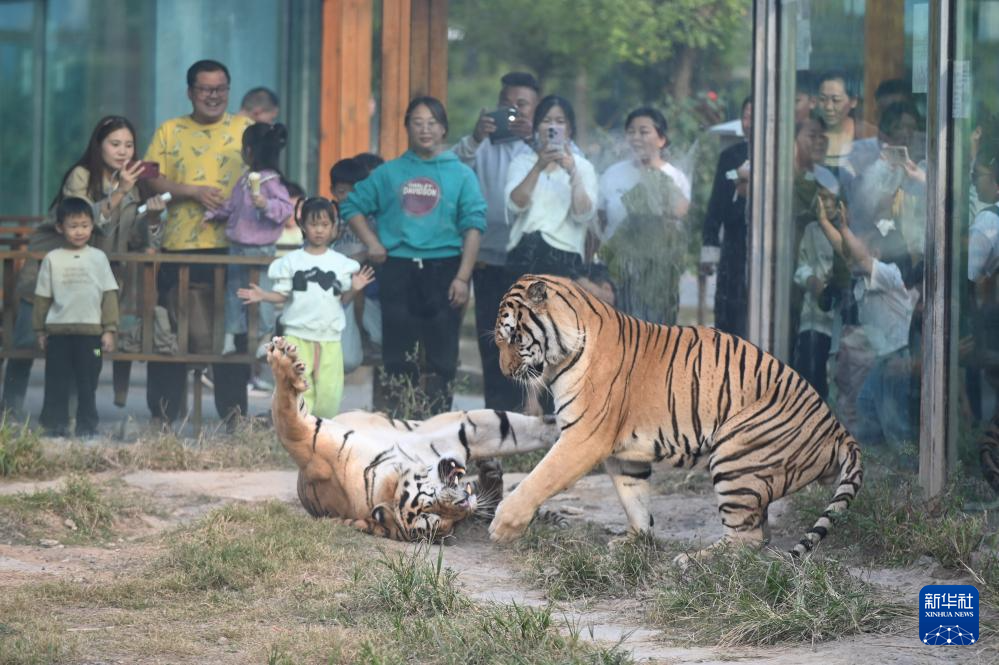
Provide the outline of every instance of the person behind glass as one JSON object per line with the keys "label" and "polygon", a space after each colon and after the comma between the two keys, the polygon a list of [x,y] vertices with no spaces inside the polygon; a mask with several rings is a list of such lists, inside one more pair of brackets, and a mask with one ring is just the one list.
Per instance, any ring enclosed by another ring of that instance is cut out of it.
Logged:
{"label": "person behind glass", "polygon": [[[463,309],[469,298],[469,285],[485,223],[486,206],[473,171],[442,145],[449,125],[443,104],[434,97],[416,97],[408,104],[404,120],[410,148],[399,158],[386,162],[355,187],[342,204],[343,215],[368,249],[369,261],[379,266],[378,279],[382,309],[384,370],[389,379],[406,376],[414,386],[420,384],[419,370],[412,356],[417,345],[422,349],[426,368],[425,389],[433,414],[451,410],[453,383],[457,369],[459,332]],[[377,222],[377,234],[368,227],[367,216],[374,216]]]}
{"label": "person behind glass", "polygon": [[237,115],[248,118],[256,123],[274,124],[280,112],[279,98],[276,93],[265,87],[255,87],[248,91],[242,99],[240,109]]}
{"label": "person behind glass", "polygon": [[[995,362],[999,354],[999,145],[983,145],[977,151],[972,173],[973,185],[977,198],[984,206],[975,216],[968,239],[968,279],[973,287],[975,322],[973,331],[978,359],[983,360],[984,376],[994,390],[999,391],[999,362]],[[993,426],[999,425],[999,400],[993,415]]]}
{"label": "person behind glass", "polygon": [[[229,72],[223,64],[212,60],[200,60],[187,70],[187,96],[192,106],[192,113],[165,121],[155,132],[144,159],[160,163],[160,177],[149,181],[155,191],[172,193],[173,201],[162,235],[162,252],[212,256],[228,254],[228,243],[223,225],[203,224],[205,213],[221,208],[244,172],[241,151],[243,133],[253,122],[248,118],[227,113],[230,84]],[[186,412],[186,366],[182,364],[149,362],[148,367],[147,404],[153,417],[168,424]],[[246,413],[249,366],[232,363],[217,363],[212,366],[215,386],[214,397],[217,411],[230,428],[235,427],[237,414]],[[175,309],[180,265],[165,263],[160,266],[157,277],[160,305]],[[209,264],[190,264],[190,284],[194,292],[209,293],[213,283],[213,266]],[[211,340],[191,336],[191,351],[205,353],[218,352],[211,345]],[[237,351],[246,351],[246,335],[238,335],[235,340]],[[207,312],[201,312],[207,321],[212,320]]]}
{"label": "person behind glass", "polygon": [[825,164],[840,180],[842,185],[848,186],[856,174],[856,170],[850,159],[854,142],[871,133],[865,123],[853,116],[858,103],[855,81],[842,70],[828,70],[819,77],[818,93],[816,99],[816,107],[826,124],[826,132],[829,142]]}
{"label": "person behind glass", "polygon": [[508,211],[512,220],[508,245],[507,264],[510,284],[524,274],[552,274],[573,278],[582,272],[587,230],[597,231],[597,178],[594,168],[573,143],[575,132],[575,117],[571,104],[561,96],[549,95],[542,99],[535,110],[533,122],[535,134],[534,151],[517,155],[510,164],[507,175],[506,193]]}
{"label": "person behind glass", "polygon": [[[145,196],[141,178],[144,166],[135,161],[135,129],[127,119],[119,116],[105,116],[95,125],[83,154],[63,176],[58,194],[51,203],[47,219],[36,228],[29,238],[28,251],[46,252],[64,245],[66,239],[56,230],[55,215],[59,203],[67,197],[81,197],[96,207],[96,233],[92,234],[90,243],[108,253],[143,252],[149,245],[149,224],[156,222],[165,205],[159,196]],[[36,343],[31,324],[34,294],[39,264],[37,259],[27,259],[18,274],[15,290],[18,303],[14,334],[14,348],[34,348]],[[18,415],[22,411],[32,364],[30,359],[10,359],[5,370],[0,411],[8,409]],[[132,363],[125,361],[114,361],[114,404],[124,407]],[[121,295],[123,311],[134,311],[136,292],[126,284]],[[148,207],[145,216],[138,214],[139,205]]]}
{"label": "person behind glass", "polygon": [[714,327],[725,332],[741,336],[747,335],[747,208],[749,173],[749,143],[752,127],[752,96],[747,96],[742,103],[741,120],[743,135],[746,140],[725,149],[720,153],[702,230],[702,244],[700,267],[702,274],[709,275],[717,272],[714,312]]}
{"label": "person behind glass", "polygon": [[[229,256],[274,257],[276,249],[276,243],[282,232],[285,221],[294,211],[279,168],[280,154],[287,142],[287,129],[281,124],[254,123],[244,131],[242,139],[242,157],[250,171],[240,177],[229,198],[218,209],[206,211],[204,223],[225,222],[225,234],[229,241]],[[227,265],[226,284],[223,355],[236,353],[235,336],[248,334],[248,327],[245,308],[235,293],[248,285],[249,271],[247,265]],[[258,340],[249,340],[251,347],[256,348],[259,340],[268,341],[273,333],[275,314],[273,305],[267,301],[260,305],[259,316]],[[263,290],[269,290],[270,285],[265,273],[260,280]]]}
{"label": "person behind glass", "polygon": [[289,253],[271,264],[267,274],[273,284],[273,291],[268,291],[255,284],[239,289],[238,296],[246,303],[272,302],[284,304],[282,319],[285,339],[298,347],[300,360],[304,363],[308,386],[303,395],[306,407],[311,414],[321,418],[331,418],[337,415],[342,397],[344,375],[341,336],[345,326],[344,304],[349,303],[353,295],[373,280],[373,270],[333,250],[330,246],[337,238],[343,225],[334,203],[319,196],[303,200],[296,215],[306,241],[303,248]]}
{"label": "person behind glass", "polygon": [[[861,443],[867,445],[889,444],[898,452],[903,452],[900,446],[915,444],[915,433],[910,414],[912,365],[909,350],[910,326],[920,295],[917,287],[921,279],[920,271],[914,268],[905,240],[894,224],[887,220],[861,238],[851,230],[846,206],[840,202],[838,215],[834,217],[819,198],[819,224],[834,250],[846,259],[861,279],[856,288],[860,323],[864,328],[875,357],[875,362],[867,374],[856,400],[857,422],[852,432]],[[914,466],[916,460],[908,460],[906,467]]]}
{"label": "person behind glass", "polygon": [[605,222],[603,233],[604,242],[599,253],[608,266],[610,280],[615,284],[616,307],[628,314],[650,322],[673,325],[677,322],[680,281],[687,244],[684,220],[690,205],[691,187],[689,180],[681,171],[663,158],[668,143],[666,118],[654,107],[641,107],[630,112],[625,123],[626,136],[633,158],[615,163],[599,179],[600,201],[598,207]]}
{"label": "person behind glass", "polygon": [[491,337],[500,301],[511,284],[506,266],[507,245],[509,238],[507,219],[506,188],[508,167],[516,155],[533,152],[527,142],[533,135],[533,114],[539,100],[540,86],[534,75],[524,72],[509,72],[500,79],[501,85],[496,109],[482,109],[473,132],[460,140],[452,149],[462,161],[474,170],[487,205],[486,226],[473,276],[475,296],[475,317],[479,351],[483,370],[483,390],[486,408],[519,411],[522,401],[521,388],[500,372],[498,350]]}
{"label": "person behind glass", "polygon": [[921,255],[924,251],[926,215],[926,162],[917,156],[923,152],[916,140],[921,122],[920,113],[911,101],[900,101],[888,105],[880,115],[877,136],[855,141],[852,163],[857,174],[850,186],[849,197],[855,229],[869,230],[878,219],[878,210],[891,209],[891,217],[899,222],[900,230],[910,244],[911,253]]}
{"label": "person behind glass", "polygon": [[33,324],[39,347],[45,351],[46,363],[43,405],[39,421],[50,436],[64,436],[68,434],[70,386],[75,386],[77,395],[76,436],[87,437],[97,434],[98,416],[96,404],[96,390],[102,363],[102,353],[113,352],[118,321],[118,286],[106,255],[100,250],[88,245],[94,230],[94,211],[90,201],[77,197],[65,197],[56,207],[55,228],[64,240],[63,246],[46,254],[39,268],[33,313]]}

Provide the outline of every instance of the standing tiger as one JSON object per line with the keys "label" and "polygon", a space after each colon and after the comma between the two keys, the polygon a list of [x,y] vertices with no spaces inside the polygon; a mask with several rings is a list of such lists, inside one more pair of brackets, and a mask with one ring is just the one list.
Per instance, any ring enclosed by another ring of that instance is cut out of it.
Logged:
{"label": "standing tiger", "polygon": [[835,418],[815,390],[792,368],[743,339],[710,328],[656,325],[624,315],[563,277],[524,275],[511,287],[500,304],[495,333],[502,373],[536,388],[546,384],[553,396],[560,437],[551,450],[499,507],[489,529],[493,541],[511,541],[522,534],[540,504],[565,489],[600,462],[604,462],[634,532],[653,526],[649,508],[651,461],[667,461],[679,468],[706,467],[713,481],[725,534],[717,543],[693,556],[705,555],[711,548],[731,541],[760,547],[768,538],[767,510],[770,503],[815,481],[838,481],[833,501],[792,552],[798,556],[810,550],[826,535],[832,513],[845,511],[863,481],[859,444]]}

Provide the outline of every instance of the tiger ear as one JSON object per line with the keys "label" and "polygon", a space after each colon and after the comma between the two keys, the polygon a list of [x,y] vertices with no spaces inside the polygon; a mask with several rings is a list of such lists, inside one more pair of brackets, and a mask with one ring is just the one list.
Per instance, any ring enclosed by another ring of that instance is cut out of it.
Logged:
{"label": "tiger ear", "polygon": [[547,289],[544,282],[538,281],[528,287],[527,292],[528,297],[533,303],[538,304],[547,299]]}

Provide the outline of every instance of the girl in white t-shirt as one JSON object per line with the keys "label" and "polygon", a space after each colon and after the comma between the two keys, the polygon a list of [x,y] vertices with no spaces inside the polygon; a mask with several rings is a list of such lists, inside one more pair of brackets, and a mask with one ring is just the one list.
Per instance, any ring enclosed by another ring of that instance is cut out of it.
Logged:
{"label": "girl in white t-shirt", "polygon": [[270,265],[268,276],[273,282],[273,291],[265,291],[255,284],[238,291],[238,296],[247,304],[260,302],[285,303],[282,318],[286,339],[298,347],[300,359],[305,363],[309,387],[303,395],[307,407],[312,414],[324,418],[333,418],[338,412],[343,390],[343,359],[340,338],[345,325],[344,303],[349,303],[355,293],[373,281],[375,272],[369,267],[364,267],[330,248],[342,230],[343,224],[333,203],[321,197],[312,197],[303,201],[296,216],[305,240],[304,248],[290,252]]}

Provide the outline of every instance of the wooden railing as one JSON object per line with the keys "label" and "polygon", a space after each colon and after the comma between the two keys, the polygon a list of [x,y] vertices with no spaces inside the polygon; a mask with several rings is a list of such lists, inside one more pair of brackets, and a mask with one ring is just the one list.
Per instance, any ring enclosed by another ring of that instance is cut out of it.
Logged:
{"label": "wooden railing", "polygon": [[[136,283],[120,285],[135,292],[136,313],[141,322],[142,339],[140,352],[113,352],[104,356],[111,360],[202,364],[217,363],[251,363],[255,361],[255,341],[259,336],[258,304],[249,305],[247,309],[248,338],[250,342],[245,353],[221,355],[224,327],[225,275],[227,265],[244,265],[248,267],[250,283],[259,283],[260,274],[273,259],[269,257],[252,257],[174,253],[164,254],[125,253],[109,255],[109,259],[119,275],[137,275]],[[0,358],[41,358],[45,355],[39,348],[25,349],[14,348],[14,326],[18,305],[16,290],[17,274],[26,258],[44,258],[44,252],[0,251],[0,282],[3,286],[2,332]],[[154,319],[158,298],[156,275],[160,265],[175,264],[178,269],[178,288],[175,331],[177,338],[178,352],[174,354],[157,353],[154,348]],[[210,265],[212,274],[211,293],[212,353],[191,353],[191,268]],[[200,427],[201,384],[200,370],[196,370],[192,419],[196,427]]]}

